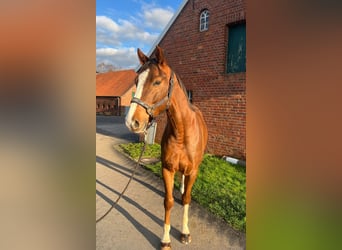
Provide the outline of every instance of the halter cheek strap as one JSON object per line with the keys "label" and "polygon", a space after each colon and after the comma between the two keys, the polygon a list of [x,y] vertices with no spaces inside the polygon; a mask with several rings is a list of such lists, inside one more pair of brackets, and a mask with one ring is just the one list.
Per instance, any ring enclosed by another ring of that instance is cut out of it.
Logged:
{"label": "halter cheek strap", "polygon": [[169,82],[169,87],[167,96],[166,96],[158,102],[152,105],[149,105],[144,102],[140,99],[135,97],[134,96],[130,103],[135,103],[141,106],[145,109],[147,113],[152,119],[155,117],[154,114],[155,109],[167,102],[166,107],[164,111],[165,111],[169,108],[170,104],[170,100],[172,95],[174,83],[173,77],[174,79],[174,73],[172,70],[171,75]]}

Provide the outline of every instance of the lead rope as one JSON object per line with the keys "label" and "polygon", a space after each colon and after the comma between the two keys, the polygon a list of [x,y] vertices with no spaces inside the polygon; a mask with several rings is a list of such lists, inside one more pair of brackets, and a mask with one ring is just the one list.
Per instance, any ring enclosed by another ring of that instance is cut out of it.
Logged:
{"label": "lead rope", "polygon": [[128,182],[123,190],[119,196],[116,200],[104,215],[102,215],[98,220],[97,218],[96,223],[100,222],[100,221],[108,215],[114,207],[119,201],[124,194],[133,178],[139,165],[144,152],[146,148],[146,143],[144,139],[140,155],[137,162]]}

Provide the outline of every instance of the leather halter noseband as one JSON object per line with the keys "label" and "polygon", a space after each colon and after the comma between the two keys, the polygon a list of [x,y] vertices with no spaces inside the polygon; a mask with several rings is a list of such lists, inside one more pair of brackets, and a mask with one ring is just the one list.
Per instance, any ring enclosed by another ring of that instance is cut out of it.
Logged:
{"label": "leather halter noseband", "polygon": [[166,96],[158,102],[152,105],[149,105],[141,100],[141,99],[134,97],[133,98],[131,101],[131,103],[135,103],[143,107],[146,111],[149,116],[150,116],[151,120],[155,118],[153,113],[156,108],[162,105],[166,102],[168,102],[164,111],[166,111],[169,107],[170,103],[170,99],[171,97],[174,84],[174,73],[175,72],[171,71],[171,76],[169,82],[169,87],[167,96]]}

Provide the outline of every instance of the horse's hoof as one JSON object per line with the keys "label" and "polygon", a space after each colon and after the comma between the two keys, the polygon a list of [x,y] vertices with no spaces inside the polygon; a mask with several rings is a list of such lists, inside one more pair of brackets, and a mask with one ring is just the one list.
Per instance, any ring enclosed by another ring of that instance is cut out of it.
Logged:
{"label": "horse's hoof", "polygon": [[161,250],[171,250],[171,243],[169,242],[167,243],[161,242]]}
{"label": "horse's hoof", "polygon": [[189,244],[191,241],[191,235],[189,234],[181,234],[181,243],[185,244]]}

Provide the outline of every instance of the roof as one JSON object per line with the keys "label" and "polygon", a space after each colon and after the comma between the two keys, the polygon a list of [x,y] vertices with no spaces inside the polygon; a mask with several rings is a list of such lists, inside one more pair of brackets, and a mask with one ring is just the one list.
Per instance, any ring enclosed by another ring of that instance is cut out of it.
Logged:
{"label": "roof", "polygon": [[[168,31],[175,21],[186,4],[187,4],[188,0],[183,0],[183,1],[176,13],[173,16],[164,29],[157,39],[155,41],[151,47],[150,50],[147,55],[150,56],[151,56],[154,51],[156,47],[160,42]],[[141,65],[139,64],[135,70],[137,71],[140,69]]]}
{"label": "roof", "polygon": [[104,73],[100,73],[96,75],[96,96],[121,96],[125,94],[133,85],[134,87],[134,80],[136,76],[135,70],[131,69],[129,70],[113,71]]}
{"label": "roof", "polygon": [[176,20],[180,13],[183,9],[186,4],[187,4],[188,0],[183,0],[183,1],[176,13],[173,16],[166,26],[163,31],[156,40],[152,46],[148,54],[148,56],[151,56],[156,47],[160,42],[170,28],[173,24],[175,20]]}

